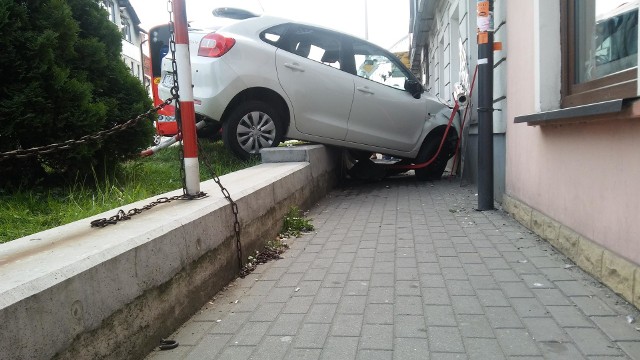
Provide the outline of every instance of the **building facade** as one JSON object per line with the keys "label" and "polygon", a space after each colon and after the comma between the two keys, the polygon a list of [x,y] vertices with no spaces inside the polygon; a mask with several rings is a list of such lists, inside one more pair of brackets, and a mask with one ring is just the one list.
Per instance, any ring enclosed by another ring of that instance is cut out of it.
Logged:
{"label": "building facade", "polygon": [[[581,267],[640,308],[640,222],[636,220],[640,209],[640,111],[638,84],[638,0],[545,0],[517,1],[495,0],[494,18],[495,39],[503,43],[503,50],[495,52],[494,95],[494,141],[496,200],[519,221],[553,245]],[[440,0],[414,0],[412,67],[422,74],[429,91],[450,100],[450,86],[456,81],[455,43],[461,40],[466,49],[471,70],[477,62],[476,27],[476,1]],[[473,132],[471,126],[468,139],[467,162],[475,162]]]}
{"label": "building facade", "polygon": [[109,20],[118,26],[122,34],[122,59],[130,70],[132,75],[139,79],[145,86],[149,85],[150,78],[145,75],[143,63],[142,45],[145,40],[146,33],[140,26],[140,21],[135,10],[128,0],[104,0],[100,3],[108,13]]}

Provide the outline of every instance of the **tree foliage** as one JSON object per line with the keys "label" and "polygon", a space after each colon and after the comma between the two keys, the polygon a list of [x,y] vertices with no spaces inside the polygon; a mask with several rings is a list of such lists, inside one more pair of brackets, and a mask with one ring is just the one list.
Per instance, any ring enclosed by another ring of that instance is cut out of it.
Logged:
{"label": "tree foliage", "polygon": [[[121,35],[116,25],[109,21],[105,10],[94,0],[0,0],[0,47],[3,51],[0,61],[1,76],[0,81],[0,152],[28,148],[62,142],[111,128],[132,118],[149,109],[151,102],[139,80],[132,76],[121,58]],[[96,170],[110,169],[119,162],[137,153],[149,143],[153,130],[150,121],[141,121],[136,126],[99,141],[72,147],[68,150],[25,159],[3,161],[0,165],[0,184],[33,183],[59,176],[75,178],[89,174]]]}

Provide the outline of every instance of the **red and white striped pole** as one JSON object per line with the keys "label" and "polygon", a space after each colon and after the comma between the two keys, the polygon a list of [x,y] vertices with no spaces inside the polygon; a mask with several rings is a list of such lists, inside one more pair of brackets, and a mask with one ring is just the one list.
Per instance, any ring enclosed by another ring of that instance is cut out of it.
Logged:
{"label": "red and white striped pole", "polygon": [[191,68],[189,52],[188,26],[186,12],[185,0],[172,0],[174,20],[175,42],[175,53],[177,69],[179,92],[179,107],[181,119],[183,144],[186,191],[187,195],[195,195],[200,192],[199,167],[197,149],[197,139],[195,121],[194,101],[193,94]]}

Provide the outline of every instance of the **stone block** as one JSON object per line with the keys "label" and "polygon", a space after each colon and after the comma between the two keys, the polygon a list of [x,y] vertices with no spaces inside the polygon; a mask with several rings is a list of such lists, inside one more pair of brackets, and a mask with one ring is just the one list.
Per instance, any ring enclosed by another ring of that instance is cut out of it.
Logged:
{"label": "stone block", "polygon": [[602,269],[602,281],[613,290],[629,301],[633,302],[633,291],[634,275],[639,266],[636,265],[607,250],[605,250],[603,254]]}
{"label": "stone block", "polygon": [[634,287],[633,285],[634,290],[633,301],[632,300],[633,305],[640,309],[640,267],[638,267],[635,272],[635,276]]}
{"label": "stone block", "polygon": [[572,230],[564,226],[560,226],[557,239],[556,244],[552,244],[565,255],[577,263],[578,253],[578,241],[579,235]]}
{"label": "stone block", "polygon": [[577,264],[583,269],[598,279],[602,279],[602,262],[604,250],[603,248],[582,236],[579,236],[578,241],[578,249]]}
{"label": "stone block", "polygon": [[559,237],[559,232],[561,225],[560,223],[548,217],[545,217],[544,222],[543,239],[544,239],[552,244],[557,243],[558,235]]}
{"label": "stone block", "polygon": [[528,206],[521,202],[515,199],[514,206],[514,210],[513,215],[515,219],[527,228],[531,229],[532,209]]}
{"label": "stone block", "polygon": [[544,223],[546,216],[539,212],[535,210],[531,210],[531,225],[530,229],[536,234],[541,237],[543,237],[544,233]]}

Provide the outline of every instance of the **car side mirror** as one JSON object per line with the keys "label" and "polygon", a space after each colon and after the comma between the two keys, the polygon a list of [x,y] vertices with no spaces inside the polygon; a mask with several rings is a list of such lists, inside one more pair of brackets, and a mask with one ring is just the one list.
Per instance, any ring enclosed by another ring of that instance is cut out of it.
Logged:
{"label": "car side mirror", "polygon": [[414,80],[406,79],[405,82],[404,86],[405,90],[409,92],[414,98],[419,99],[424,91],[423,85]]}

